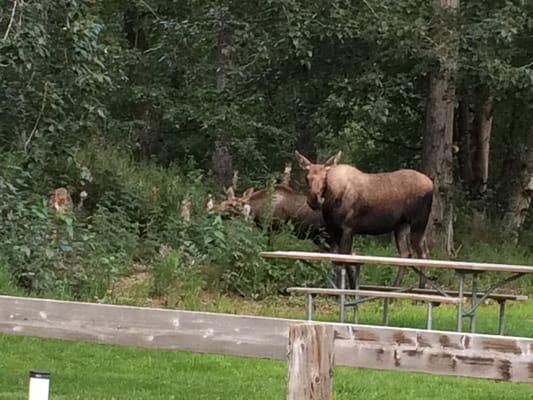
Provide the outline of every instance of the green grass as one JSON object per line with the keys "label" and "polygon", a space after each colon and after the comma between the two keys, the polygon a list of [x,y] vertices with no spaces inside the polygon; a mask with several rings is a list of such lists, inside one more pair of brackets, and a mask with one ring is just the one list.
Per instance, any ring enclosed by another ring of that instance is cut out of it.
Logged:
{"label": "green grass", "polygon": [[[282,362],[257,359],[129,348],[113,346],[0,335],[0,400],[27,400],[28,373],[30,369],[41,368],[51,372],[51,391],[50,400],[103,400],[224,399],[282,399],[285,395],[286,364]],[[470,400],[533,400],[533,389],[531,385],[401,372],[378,371],[350,368],[335,368],[334,375],[335,399],[384,399],[411,400],[415,399]]]}
{"label": "green grass", "polygon": [[[533,300],[523,303],[507,304],[505,319],[505,336],[518,336],[533,337]],[[426,323],[426,307],[424,303],[416,306],[407,301],[396,301],[389,306],[389,325],[394,327],[417,328],[425,329]],[[497,334],[498,318],[498,304],[482,305],[477,312],[476,333]],[[433,309],[433,330],[439,330],[456,331],[456,311],[455,306],[447,305],[442,305]],[[382,301],[363,304],[361,308],[359,322],[365,324],[382,325]],[[337,314],[336,309],[334,314],[319,312],[315,319],[325,321],[337,321]],[[469,332],[469,321],[465,318],[463,322],[463,331]],[[346,321],[351,321],[352,311],[348,311]],[[298,318],[302,318],[301,314]]]}

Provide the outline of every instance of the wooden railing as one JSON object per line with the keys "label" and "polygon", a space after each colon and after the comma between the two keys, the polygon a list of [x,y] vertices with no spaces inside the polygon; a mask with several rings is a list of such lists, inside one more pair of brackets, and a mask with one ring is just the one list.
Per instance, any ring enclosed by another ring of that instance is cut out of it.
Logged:
{"label": "wooden railing", "polygon": [[[297,329],[303,321],[286,319],[111,305],[4,296],[0,296],[0,333],[96,342],[122,345],[286,360],[289,341],[289,328],[293,326],[296,337],[312,338],[312,333],[303,333]],[[327,323],[313,323],[304,325],[313,330],[317,327],[324,327],[326,334],[334,338],[332,351],[336,365],[391,370],[399,370],[533,383],[533,338],[510,337],[383,327]],[[314,362],[312,357],[300,357],[303,363],[298,368],[299,374],[289,373],[300,385],[310,381],[300,373],[316,374],[316,369],[309,364]],[[289,350],[289,355],[295,357],[305,346],[298,350]],[[326,355],[325,349],[321,349],[320,354]]]}

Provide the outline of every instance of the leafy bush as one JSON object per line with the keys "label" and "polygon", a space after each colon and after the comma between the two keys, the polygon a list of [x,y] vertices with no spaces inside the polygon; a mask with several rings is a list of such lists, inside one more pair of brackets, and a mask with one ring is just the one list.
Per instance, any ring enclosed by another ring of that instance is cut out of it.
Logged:
{"label": "leafy bush", "polygon": [[191,301],[194,303],[198,301],[201,292],[205,287],[205,282],[202,274],[202,270],[196,264],[195,260],[190,258],[187,254],[180,250],[169,249],[161,252],[161,260],[153,267],[153,293],[157,296],[163,296],[167,298],[167,304],[173,307],[181,303],[190,305]]}
{"label": "leafy bush", "polygon": [[4,295],[16,295],[21,291],[17,287],[14,281],[12,276],[8,270],[7,265],[4,260],[0,258],[0,293]]}
{"label": "leafy bush", "polygon": [[33,176],[19,167],[14,165],[3,169],[0,178],[0,223],[2,227],[0,234],[0,251],[3,256],[8,269],[19,286],[30,291],[53,293],[78,297],[88,297],[100,294],[106,289],[113,275],[117,273],[118,266],[127,264],[136,245],[136,225],[131,223],[124,215],[122,208],[107,208],[103,205],[86,221],[81,221],[75,211],[56,212],[48,207],[46,196],[34,192],[32,188]]}

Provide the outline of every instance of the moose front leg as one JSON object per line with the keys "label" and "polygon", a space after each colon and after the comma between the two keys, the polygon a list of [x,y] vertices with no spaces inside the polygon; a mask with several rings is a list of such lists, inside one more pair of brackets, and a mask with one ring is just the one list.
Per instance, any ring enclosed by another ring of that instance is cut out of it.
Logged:
{"label": "moose front leg", "polygon": [[[339,253],[344,254],[351,254],[352,250],[353,238],[353,231],[350,229],[343,229],[340,245]],[[355,265],[346,265],[346,268],[348,280],[348,287],[351,289],[356,289],[357,281],[356,266],[360,266],[360,264]]]}
{"label": "moose front leg", "polygon": [[[327,231],[331,245],[331,253],[340,253],[340,244],[342,236],[342,232],[332,226],[328,226]],[[345,267],[345,264],[341,263],[333,263],[334,267],[335,279],[335,287],[338,289],[343,289],[345,288],[343,280],[341,275],[342,271]]]}

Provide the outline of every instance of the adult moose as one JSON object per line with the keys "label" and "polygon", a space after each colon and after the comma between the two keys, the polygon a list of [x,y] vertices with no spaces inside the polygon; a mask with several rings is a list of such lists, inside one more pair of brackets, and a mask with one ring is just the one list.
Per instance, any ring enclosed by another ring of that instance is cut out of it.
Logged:
{"label": "adult moose", "polygon": [[[406,169],[383,173],[365,173],[353,166],[345,164],[337,164],[342,152],[330,158],[324,164],[313,164],[296,150],[296,156],[300,166],[305,172],[308,185],[307,202],[312,209],[321,209],[328,234],[336,252],[347,254],[351,253],[354,234],[376,235],[393,232],[400,257],[411,257],[412,253],[410,243],[420,258],[427,258],[425,239],[425,232],[431,209],[434,186],[429,177],[417,171]],[[350,288],[355,288],[355,275],[354,266],[347,267]],[[407,267],[401,267],[394,281],[395,286],[400,285]],[[337,286],[340,287],[340,274],[337,268]],[[424,282],[421,277],[419,286],[423,288]]]}

